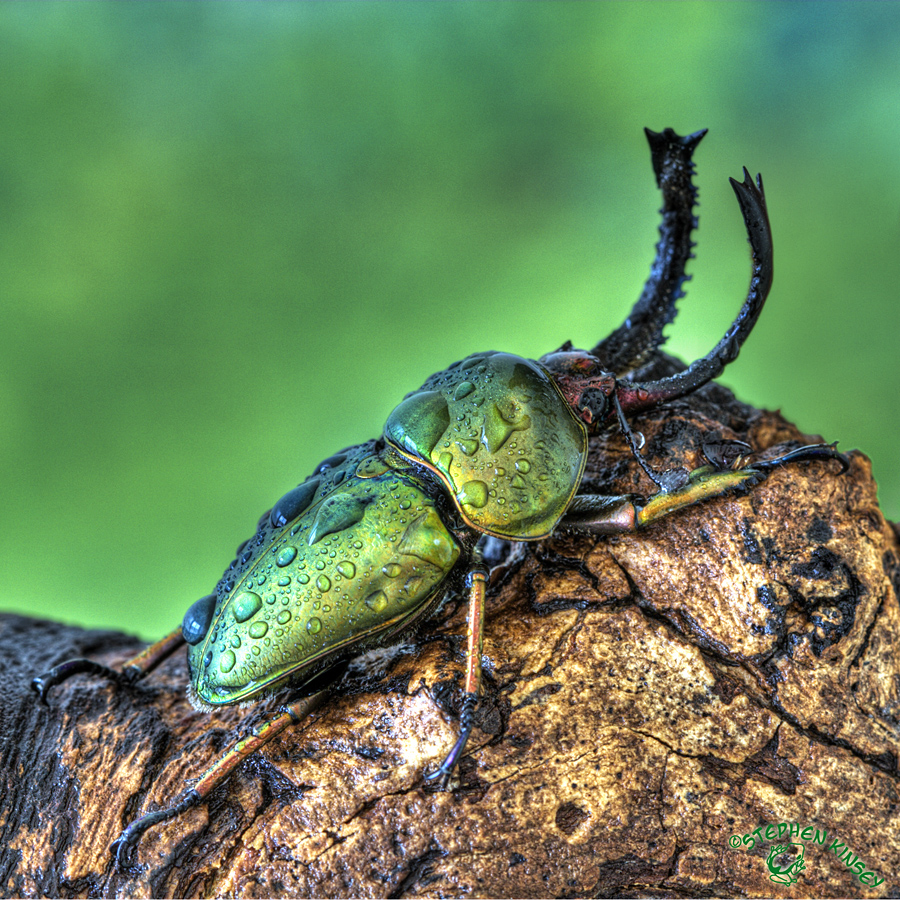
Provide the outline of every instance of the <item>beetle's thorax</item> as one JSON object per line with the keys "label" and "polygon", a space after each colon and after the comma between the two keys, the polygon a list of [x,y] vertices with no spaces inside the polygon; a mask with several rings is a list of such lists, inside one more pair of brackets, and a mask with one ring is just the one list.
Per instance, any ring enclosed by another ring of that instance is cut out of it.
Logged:
{"label": "beetle's thorax", "polygon": [[443,485],[465,523],[475,531],[513,540],[537,540],[551,533],[576,492],[583,473],[588,434],[546,369],[540,363],[510,354],[491,351],[472,355],[431,376],[420,389],[409,394],[389,415],[383,437],[399,454],[426,467]]}

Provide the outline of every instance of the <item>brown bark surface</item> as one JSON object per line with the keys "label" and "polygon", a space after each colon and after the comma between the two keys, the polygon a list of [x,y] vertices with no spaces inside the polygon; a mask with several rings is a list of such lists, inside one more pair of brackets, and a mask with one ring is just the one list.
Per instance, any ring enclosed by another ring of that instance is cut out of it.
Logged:
{"label": "brown bark surface", "polygon": [[[3,701],[0,713],[0,893],[13,896],[480,897],[696,896],[877,897],[900,892],[898,764],[900,753],[900,668],[892,648],[900,632],[897,535],[879,511],[868,459],[854,452],[850,471],[838,477],[835,461],[785,465],[747,494],[702,504],[653,525],[641,534],[610,538],[560,534],[540,543],[516,545],[493,573],[487,604],[484,692],[469,749],[450,792],[426,787],[421,773],[441,760],[456,736],[465,631],[465,606],[451,603],[449,615],[382,660],[382,668],[352,675],[337,698],[248,760],[204,804],[145,834],[133,869],[118,870],[108,846],[134,817],[169,803],[265,711],[261,708],[197,713],[186,700],[187,665],[182,650],[133,689],[80,675],[52,691],[49,709],[38,705],[28,681],[66,657],[87,655],[117,666],[140,646],[131,638],[8,615],[0,617]],[[635,420],[652,464],[701,466],[700,443],[713,437],[740,438],[775,456],[789,441],[811,441],[778,416],[742,405],[715,386]],[[653,492],[617,432],[593,442],[583,490]],[[779,843],[804,842],[806,867],[789,886],[769,880],[767,825],[788,824]],[[883,883],[861,884],[857,861]],[[827,834],[823,844],[802,834],[807,827]],[[751,847],[739,839],[763,825]]]}

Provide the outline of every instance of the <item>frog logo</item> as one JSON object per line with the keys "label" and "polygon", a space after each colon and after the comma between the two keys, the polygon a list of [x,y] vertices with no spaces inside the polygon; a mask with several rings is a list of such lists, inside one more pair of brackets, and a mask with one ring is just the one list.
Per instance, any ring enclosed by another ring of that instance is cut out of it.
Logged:
{"label": "frog logo", "polygon": [[766,863],[770,873],[770,881],[789,885],[796,882],[798,874],[806,868],[804,861],[805,845],[795,842],[787,844],[772,845]]}

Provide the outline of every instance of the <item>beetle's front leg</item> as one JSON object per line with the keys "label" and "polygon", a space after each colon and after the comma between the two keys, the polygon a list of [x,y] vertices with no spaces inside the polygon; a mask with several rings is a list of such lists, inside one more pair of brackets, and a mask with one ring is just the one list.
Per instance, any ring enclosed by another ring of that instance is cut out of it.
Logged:
{"label": "beetle's front leg", "polygon": [[661,490],[648,498],[632,495],[615,496],[581,495],[574,499],[561,523],[564,528],[602,534],[633,532],[674,512],[707,500],[746,491],[765,479],[771,470],[786,463],[813,460],[836,459],[842,464],[842,473],[850,466],[847,458],[836,450],[835,445],[817,444],[799,448],[774,459],[762,461],[735,470],[712,466],[704,466],[689,473],[684,484],[672,490]]}
{"label": "beetle's front leg", "polygon": [[76,674],[87,673],[101,676],[122,684],[134,684],[180,647],[185,641],[180,626],[164,638],[148,647],[124,664],[121,669],[117,670],[85,658],[77,658],[65,661],[32,680],[32,688],[37,692],[42,703],[47,706],[47,697],[50,689]]}
{"label": "beetle's front leg", "polygon": [[437,780],[441,788],[445,788],[455,766],[464,751],[474,723],[474,713],[477,703],[481,679],[482,663],[484,605],[488,573],[477,550],[473,552],[473,565],[467,577],[467,585],[469,589],[469,607],[467,629],[466,674],[460,716],[460,732],[459,737],[441,765],[435,770],[424,775],[425,780]]}

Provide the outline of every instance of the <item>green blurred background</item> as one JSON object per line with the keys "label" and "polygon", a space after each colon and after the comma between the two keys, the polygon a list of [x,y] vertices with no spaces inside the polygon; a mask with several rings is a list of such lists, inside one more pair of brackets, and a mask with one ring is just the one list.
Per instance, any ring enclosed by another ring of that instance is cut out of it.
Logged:
{"label": "green blurred background", "polygon": [[885,513],[900,519],[896,363],[900,161],[900,5],[856,3],[625,3],[1,4],[0,12],[0,608],[156,637],[178,624],[188,604],[210,590],[261,512],[336,449],[376,435],[393,405],[432,372],[475,350],[496,348],[536,357],[569,339],[588,347],[619,324],[644,283],[655,242],[658,202],[642,128],[711,129],[697,155],[702,207],[694,276],[667,348],[690,359],[708,352],[741,305],[749,272],[747,245],[727,176],[763,170],[776,242],[776,289],[740,359],[721,379],[749,403],[780,408],[801,427],[871,456]]}

